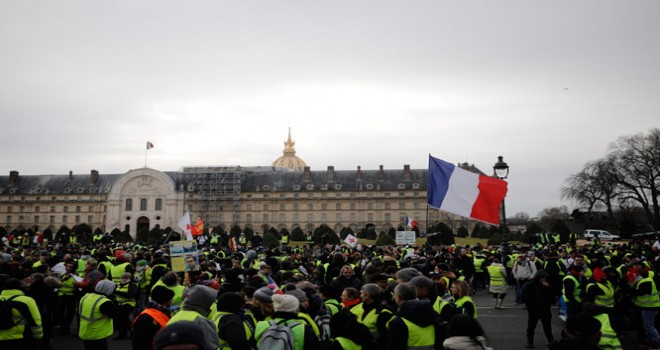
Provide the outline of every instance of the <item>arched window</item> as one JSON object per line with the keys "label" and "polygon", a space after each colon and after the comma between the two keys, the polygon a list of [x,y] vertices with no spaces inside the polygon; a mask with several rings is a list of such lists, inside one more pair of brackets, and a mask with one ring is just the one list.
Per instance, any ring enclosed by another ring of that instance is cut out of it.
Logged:
{"label": "arched window", "polygon": [[146,211],[147,209],[147,205],[148,203],[146,198],[142,198],[141,200],[140,198],[140,210],[142,211]]}
{"label": "arched window", "polygon": [[155,210],[157,211],[161,211],[162,209],[162,200],[161,198],[157,198],[155,201]]}
{"label": "arched window", "polygon": [[133,202],[131,198],[127,198],[129,199],[126,199],[125,207],[125,211],[132,211],[132,208]]}

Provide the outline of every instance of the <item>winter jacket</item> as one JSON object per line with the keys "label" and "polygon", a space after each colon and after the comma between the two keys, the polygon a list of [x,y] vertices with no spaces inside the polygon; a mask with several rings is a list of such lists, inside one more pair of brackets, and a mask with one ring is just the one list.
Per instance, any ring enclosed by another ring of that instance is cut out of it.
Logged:
{"label": "winter jacket", "polygon": [[[420,327],[424,327],[433,326],[439,318],[432,305],[428,300],[412,300],[404,303],[400,305],[397,315],[390,323],[388,329],[386,349],[391,350],[407,349],[409,333],[406,325],[402,318],[404,318],[409,321]],[[438,330],[436,330],[436,343],[438,340]]]}
{"label": "winter jacket", "polygon": [[455,336],[447,339],[443,342],[443,346],[445,350],[494,350],[491,348],[486,346],[485,338],[480,336],[475,338],[474,339],[466,336]]}
{"label": "winter jacket", "polygon": [[514,264],[512,269],[513,277],[517,280],[529,280],[533,278],[537,271],[534,263],[527,258],[523,261],[517,260]]}
{"label": "winter jacket", "polygon": [[545,277],[547,282],[548,275],[544,271],[540,271],[534,276],[533,280],[525,285],[522,290],[522,298],[529,311],[543,312],[550,313],[551,306],[557,301],[557,291],[549,284],[545,287],[540,281],[541,278]]}

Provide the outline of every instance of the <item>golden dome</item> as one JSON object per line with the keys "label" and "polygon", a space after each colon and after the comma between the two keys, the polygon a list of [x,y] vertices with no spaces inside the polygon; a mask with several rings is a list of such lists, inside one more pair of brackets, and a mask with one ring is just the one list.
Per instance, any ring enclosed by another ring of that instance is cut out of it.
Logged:
{"label": "golden dome", "polygon": [[280,167],[285,168],[296,171],[303,171],[306,165],[304,161],[295,155],[296,152],[294,147],[295,143],[292,141],[290,128],[289,127],[288,139],[284,143],[285,147],[282,156],[275,160],[272,164],[273,167]]}

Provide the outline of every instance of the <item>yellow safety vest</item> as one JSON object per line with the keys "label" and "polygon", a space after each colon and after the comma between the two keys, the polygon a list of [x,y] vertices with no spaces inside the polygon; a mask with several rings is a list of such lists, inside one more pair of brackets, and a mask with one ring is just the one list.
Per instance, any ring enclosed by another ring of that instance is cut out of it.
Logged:
{"label": "yellow safety vest", "polygon": [[492,265],[487,267],[487,270],[490,276],[490,284],[494,286],[502,286],[506,284],[504,276],[502,276],[501,269],[500,271],[501,265],[493,266]]}
{"label": "yellow safety vest", "polygon": [[404,322],[408,329],[407,349],[414,350],[434,350],[435,340],[435,327],[432,325],[425,327],[421,327],[410,321],[402,317],[401,320]]}
{"label": "yellow safety vest", "polygon": [[347,350],[361,350],[362,346],[357,344],[351,340],[347,338],[342,337],[338,337],[334,339],[341,344],[342,349]]}
{"label": "yellow safety vest", "polygon": [[258,321],[255,332],[255,338],[258,346],[261,340],[260,338],[263,334],[270,326],[272,321],[273,325],[274,324],[282,322],[289,325],[295,322],[298,324],[291,328],[290,327],[294,342],[294,350],[304,350],[304,334],[305,336],[304,327],[305,323],[301,321],[291,320],[286,321],[280,318],[276,318],[272,320]]}
{"label": "yellow safety vest", "polygon": [[[219,330],[219,322],[222,317],[226,315],[230,315],[233,314],[229,312],[219,311],[213,318],[213,323],[215,324],[217,333]],[[252,331],[245,321],[243,321],[244,331],[245,329],[245,335],[247,340],[251,339],[252,335]],[[220,338],[220,345],[219,349],[224,350],[231,350],[231,348],[226,340]]]}
{"label": "yellow safety vest", "polygon": [[639,307],[646,308],[655,308],[660,307],[660,299],[656,285],[651,277],[646,277],[639,281],[637,285],[636,289],[639,290],[639,286],[643,283],[651,283],[652,289],[652,293],[648,294],[635,296],[633,299],[634,304]]}
{"label": "yellow safety vest", "polygon": [[100,312],[101,305],[107,302],[112,302],[105,296],[100,294],[88,293],[82,297],[79,304],[80,316],[80,322],[79,337],[83,340],[97,340],[109,337],[113,334],[113,323],[111,318]]}
{"label": "yellow safety vest", "polygon": [[602,334],[598,346],[599,349],[623,349],[621,344],[618,338],[616,333],[611,326],[610,321],[608,315],[603,313],[594,316],[601,324],[600,330]]}

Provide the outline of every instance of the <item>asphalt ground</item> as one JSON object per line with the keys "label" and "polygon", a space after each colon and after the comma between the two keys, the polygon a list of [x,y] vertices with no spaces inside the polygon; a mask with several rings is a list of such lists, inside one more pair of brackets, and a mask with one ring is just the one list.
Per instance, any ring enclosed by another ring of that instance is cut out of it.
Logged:
{"label": "asphalt ground", "polygon": [[[515,293],[513,287],[509,287],[509,291],[506,296],[504,305],[507,309],[494,309],[494,302],[491,294],[481,291],[473,296],[478,312],[478,319],[485,331],[487,339],[487,345],[496,350],[521,350],[526,349],[527,310],[520,306],[515,305]],[[83,349],[82,341],[70,335],[56,336],[52,344],[52,350],[74,350]],[[642,349],[633,332],[627,332],[620,334],[622,344],[624,349]],[[553,334],[556,340],[560,339],[561,333],[564,326],[564,321],[560,319],[556,308],[554,308],[552,322]],[[546,349],[546,342],[540,321],[538,322],[535,332],[534,344],[536,349]],[[131,350],[131,340],[123,339],[121,340],[109,340],[109,350]]]}

